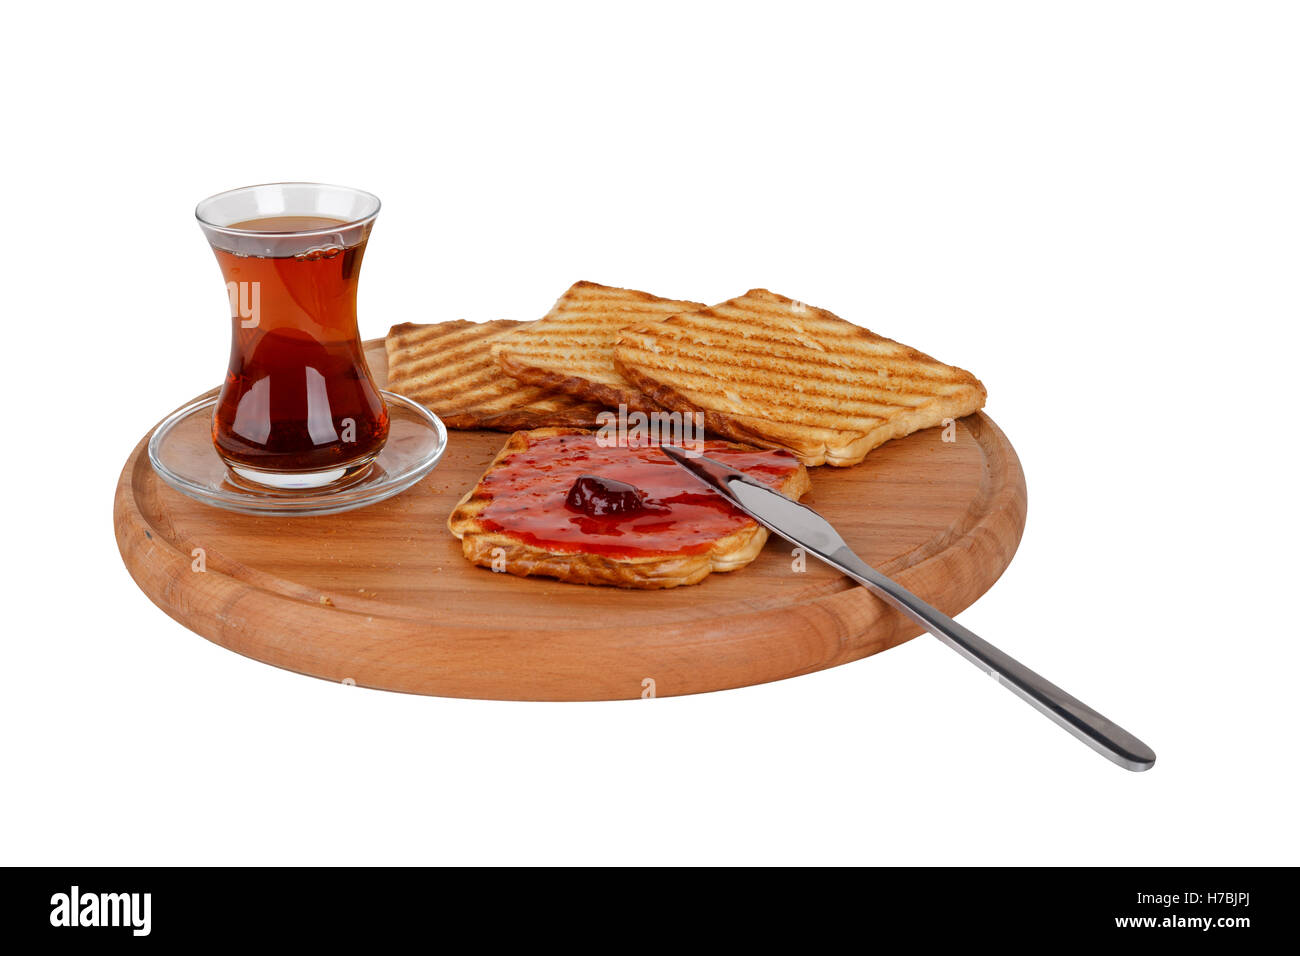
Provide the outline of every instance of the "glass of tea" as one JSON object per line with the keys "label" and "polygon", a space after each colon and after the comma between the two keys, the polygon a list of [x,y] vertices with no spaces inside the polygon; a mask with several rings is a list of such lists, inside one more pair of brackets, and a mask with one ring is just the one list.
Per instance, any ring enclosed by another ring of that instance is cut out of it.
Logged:
{"label": "glass of tea", "polygon": [[389,412],[367,366],[357,324],[356,299],[359,273],[367,241],[381,204],[373,194],[346,187],[309,183],[278,183],[245,187],[213,195],[198,204],[195,215],[216,256],[226,282],[232,333],[229,367],[213,414],[212,439],[221,458],[238,479],[278,489],[318,488],[362,474],[383,447],[389,432]]}

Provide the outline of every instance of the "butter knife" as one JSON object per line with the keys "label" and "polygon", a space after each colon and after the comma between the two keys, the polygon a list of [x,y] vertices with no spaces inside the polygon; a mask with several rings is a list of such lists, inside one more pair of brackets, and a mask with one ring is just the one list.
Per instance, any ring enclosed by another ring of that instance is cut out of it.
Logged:
{"label": "butter knife", "polygon": [[666,444],[659,446],[670,459],[779,536],[810,553],[863,586],[922,627],[1097,752],[1129,771],[1146,771],[1154,765],[1156,756],[1151,748],[1113,722],[992,645],[864,562],[848,545],[828,521],[812,509],[730,467],[702,455],[689,455],[680,447]]}

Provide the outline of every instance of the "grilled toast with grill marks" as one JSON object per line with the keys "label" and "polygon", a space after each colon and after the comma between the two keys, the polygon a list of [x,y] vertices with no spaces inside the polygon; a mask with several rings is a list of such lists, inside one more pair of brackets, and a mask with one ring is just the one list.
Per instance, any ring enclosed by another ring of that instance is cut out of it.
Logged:
{"label": "grilled toast with grill marks", "polygon": [[[662,589],[698,583],[713,572],[733,571],[756,559],[768,537],[767,529],[714,495],[650,443],[637,447],[653,452],[652,461],[620,461],[619,453],[631,454],[632,449],[601,446],[597,431],[567,428],[547,428],[513,433],[477,483],[458,503],[447,520],[450,532],[461,540],[464,556],[474,564],[519,576],[544,576],[568,582],[639,589]],[[676,509],[635,518],[589,518],[567,506],[572,479],[587,472],[609,478],[642,483],[649,506]],[[811,488],[807,470],[791,455],[713,440],[704,444],[703,454],[719,457],[797,500]],[[559,528],[563,541],[551,540],[544,529]],[[538,516],[554,515],[549,525]]]}
{"label": "grilled toast with grill marks", "polygon": [[510,431],[547,426],[591,426],[597,424],[598,406],[558,393],[521,383],[503,374],[491,357],[491,344],[501,336],[528,323],[500,320],[478,323],[459,320],[432,324],[401,324],[391,328],[385,341],[388,363],[388,389],[420,402],[440,416],[448,428]]}
{"label": "grilled toast with grill marks", "polygon": [[625,403],[630,409],[651,412],[657,407],[621,375],[613,363],[613,345],[621,330],[627,326],[701,308],[703,304],[688,301],[665,299],[645,292],[604,286],[580,280],[565,292],[546,316],[501,337],[492,345],[492,355],[506,373],[522,382],[614,408]]}
{"label": "grilled toast with grill marks", "polygon": [[883,442],[975,412],[984,405],[986,389],[973,375],[819,309],[757,288],[725,303],[623,330],[614,347],[615,364],[621,374],[659,405],[674,410],[703,412],[706,429],[739,441],[792,451],[805,465],[853,465]]}

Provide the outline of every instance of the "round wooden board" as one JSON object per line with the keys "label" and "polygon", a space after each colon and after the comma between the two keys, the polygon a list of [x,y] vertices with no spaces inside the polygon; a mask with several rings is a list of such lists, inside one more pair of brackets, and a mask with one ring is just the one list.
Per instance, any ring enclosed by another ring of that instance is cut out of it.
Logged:
{"label": "round wooden board", "polygon": [[[862,658],[915,637],[919,629],[867,592],[810,556],[799,571],[790,547],[772,535],[759,559],[739,572],[711,575],[702,584],[663,591],[629,591],[499,575],[468,564],[444,523],[456,500],[473,486],[507,437],[503,433],[452,431],[448,451],[432,475],[394,499],[336,516],[257,518],[210,508],[171,490],[153,474],[143,438],[122,469],[113,519],[120,551],[133,579],[160,608],[192,631],[243,655],[308,675],[389,690],[442,696],[529,700],[596,700],[700,693],[792,677]],[[863,558],[950,615],[965,609],[997,580],[1015,553],[1025,522],[1026,488],[1017,455],[999,428],[982,412],[957,422],[955,442],[944,442],[939,427],[886,443],[855,468],[812,468],[812,492],[803,500],[826,516]],[[367,355],[378,382],[387,380],[381,339],[367,343]],[[203,549],[205,571],[194,570],[197,548]]]}

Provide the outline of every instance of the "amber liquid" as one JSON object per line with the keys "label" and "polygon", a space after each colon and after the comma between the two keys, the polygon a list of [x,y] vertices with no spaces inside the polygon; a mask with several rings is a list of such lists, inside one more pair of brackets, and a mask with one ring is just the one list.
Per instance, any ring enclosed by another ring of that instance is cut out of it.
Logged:
{"label": "amber liquid", "polygon": [[[233,334],[228,373],[214,414],[213,441],[226,462],[258,471],[282,473],[320,472],[370,461],[386,441],[389,425],[388,412],[366,364],[357,329],[356,293],[365,242],[348,248],[325,248],[288,258],[243,256],[218,248],[213,248],[231,293]],[[343,226],[342,220],[297,216],[259,219],[233,224],[232,228],[265,232],[292,232]]]}

